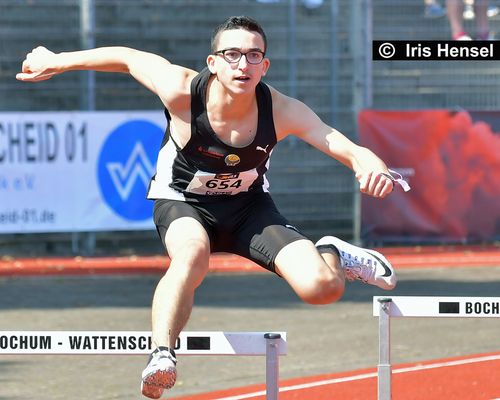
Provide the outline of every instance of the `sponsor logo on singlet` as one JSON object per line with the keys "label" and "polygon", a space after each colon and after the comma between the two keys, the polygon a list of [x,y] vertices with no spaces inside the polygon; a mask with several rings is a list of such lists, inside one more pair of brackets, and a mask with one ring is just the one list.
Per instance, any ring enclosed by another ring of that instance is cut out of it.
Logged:
{"label": "sponsor logo on singlet", "polygon": [[204,148],[201,146],[200,145],[197,149],[198,151],[206,156],[217,159],[224,157],[224,155],[215,151],[213,151],[209,149]]}
{"label": "sponsor logo on singlet", "polygon": [[269,145],[269,144],[264,147],[264,148],[260,146],[256,146],[256,150],[258,150],[263,152],[267,154],[268,153],[267,149]]}
{"label": "sponsor logo on singlet", "polygon": [[240,158],[238,155],[234,154],[230,154],[225,157],[225,161],[226,165],[230,166],[234,166],[240,163]]}
{"label": "sponsor logo on singlet", "polygon": [[98,160],[98,180],[101,193],[105,202],[115,213],[128,220],[139,221],[151,218],[153,203],[145,198],[151,176],[155,174],[155,160],[162,140],[163,132],[160,127],[146,120],[132,120],[120,125],[110,133],[101,150]]}

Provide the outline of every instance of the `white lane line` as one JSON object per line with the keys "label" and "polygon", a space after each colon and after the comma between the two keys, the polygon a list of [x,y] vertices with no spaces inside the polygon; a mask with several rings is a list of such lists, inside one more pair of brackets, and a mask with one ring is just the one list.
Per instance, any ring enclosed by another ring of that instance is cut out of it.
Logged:
{"label": "white lane line", "polygon": [[[477,357],[458,360],[421,365],[416,365],[411,367],[399,368],[393,370],[392,373],[395,374],[419,371],[439,368],[453,366],[463,365],[488,361],[500,360],[500,354],[488,356]],[[325,380],[290,386],[281,387],[279,390],[280,393],[289,391],[298,390],[327,385],[372,378],[377,376],[376,372],[345,377]],[[266,391],[260,391],[241,395],[219,398],[215,400],[243,400],[265,395]],[[494,400],[500,400],[500,399],[491,399]]]}

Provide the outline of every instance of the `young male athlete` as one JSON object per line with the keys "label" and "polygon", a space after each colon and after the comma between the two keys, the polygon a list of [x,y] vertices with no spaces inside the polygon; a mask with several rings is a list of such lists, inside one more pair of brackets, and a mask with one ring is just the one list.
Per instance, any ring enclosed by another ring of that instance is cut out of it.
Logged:
{"label": "young male athlete", "polygon": [[187,322],[192,309],[195,289],[200,285],[207,273],[210,252],[229,252],[244,256],[285,279],[301,299],[310,304],[326,304],[337,300],[343,295],[345,279],[358,279],[385,289],[393,289],[397,281],[392,266],[380,253],[356,247],[334,237],[324,237],[315,245],[289,224],[276,208],[268,192],[268,183],[265,174],[269,166],[269,158],[276,143],[289,135],[297,136],[344,164],[355,172],[361,192],[382,199],[391,192],[395,183],[383,161],[369,150],[353,143],[338,131],[328,126],[307,106],[261,82],[271,63],[265,56],[267,45],[265,33],[256,21],[244,16],[229,18],[214,31],[206,68],[200,73],[171,63],[160,56],[124,47],[112,47],[56,54],[43,47],[38,47],[28,54],[16,79],[35,82],[48,79],[55,75],[72,70],[90,70],[128,73],[158,96],[164,104],[168,126],[157,161],[157,171],[150,184],[148,198],[155,200],[154,219],[158,232],[171,259],[170,267],[156,288],[152,306],[152,332],[155,349],[142,376],[142,393],[149,398],[159,398],[164,390],[173,387],[176,377],[176,360],[174,351],[170,348]]}

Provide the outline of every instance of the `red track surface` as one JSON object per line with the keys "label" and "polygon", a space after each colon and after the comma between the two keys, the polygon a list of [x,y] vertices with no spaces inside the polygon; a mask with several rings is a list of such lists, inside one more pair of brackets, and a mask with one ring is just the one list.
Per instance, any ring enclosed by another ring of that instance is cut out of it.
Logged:
{"label": "red track surface", "polygon": [[[393,400],[487,400],[500,399],[500,353],[492,355],[472,356],[460,359],[431,361],[425,363],[393,367]],[[0,259],[0,276],[35,275],[129,273],[163,272],[169,264],[169,258],[161,256],[152,257],[62,258]],[[280,400],[300,399],[305,400],[375,400],[377,396],[377,382],[375,369],[288,380],[280,382]],[[500,246],[436,246],[432,247],[390,248],[379,249],[397,268],[469,267],[500,266]],[[179,397],[170,400],[233,400],[244,399],[265,400],[264,385],[260,385],[184,397]],[[237,256],[223,254],[212,256],[210,262],[211,271],[223,272],[258,272],[264,270],[248,260]]]}
{"label": "red track surface", "polygon": [[[487,400],[500,399],[500,353],[496,353],[425,362],[417,364],[407,364],[399,366],[393,366],[392,400]],[[377,386],[376,369],[371,369],[288,380],[280,382],[280,400],[377,400]],[[169,400],[233,400],[242,399],[265,400],[265,385],[259,385],[203,394],[172,398]]]}
{"label": "red track surface", "polygon": [[[132,257],[70,258],[22,258],[16,259],[5,257],[0,260],[0,275],[30,275],[85,274],[114,273],[134,273],[161,272],[165,270],[169,264],[169,258],[162,256],[141,257],[133,256]],[[379,249],[393,264],[397,269],[408,268],[500,266],[500,246],[434,246],[432,247],[419,247],[389,248]],[[211,257],[210,264],[211,270],[215,272],[263,272],[262,268],[250,261],[237,256],[226,254],[218,254]]]}

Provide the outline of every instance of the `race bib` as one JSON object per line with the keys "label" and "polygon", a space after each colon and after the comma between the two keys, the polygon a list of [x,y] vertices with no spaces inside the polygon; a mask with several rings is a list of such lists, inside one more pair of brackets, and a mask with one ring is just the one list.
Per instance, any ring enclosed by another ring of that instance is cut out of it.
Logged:
{"label": "race bib", "polygon": [[221,173],[217,174],[200,171],[197,172],[187,187],[185,191],[188,192],[200,195],[234,195],[239,193],[248,191],[249,187],[254,183],[258,176],[256,169],[237,173]]}

